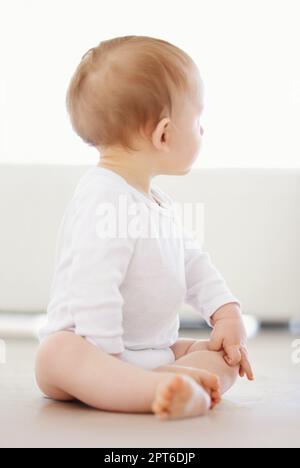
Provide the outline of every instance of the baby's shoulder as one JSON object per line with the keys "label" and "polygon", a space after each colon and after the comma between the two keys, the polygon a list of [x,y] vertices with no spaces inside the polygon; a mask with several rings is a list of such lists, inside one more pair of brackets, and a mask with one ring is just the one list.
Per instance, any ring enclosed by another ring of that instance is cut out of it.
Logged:
{"label": "baby's shoulder", "polygon": [[96,204],[111,204],[118,206],[123,199],[130,200],[132,199],[132,195],[126,184],[121,182],[118,180],[110,179],[100,174],[96,174],[88,172],[80,180],[74,192],[74,200],[77,205],[93,206]]}

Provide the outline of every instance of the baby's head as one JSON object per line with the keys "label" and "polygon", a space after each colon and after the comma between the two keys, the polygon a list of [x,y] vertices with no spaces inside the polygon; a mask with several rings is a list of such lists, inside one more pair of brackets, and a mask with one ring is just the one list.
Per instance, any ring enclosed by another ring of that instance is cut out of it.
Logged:
{"label": "baby's head", "polygon": [[200,122],[200,117],[203,107],[203,83],[197,66],[189,55],[177,47],[163,40],[142,36],[125,36],[102,42],[84,55],[71,81],[67,95],[67,107],[74,130],[86,143],[98,149],[101,157],[125,158],[134,156],[142,158],[155,174],[185,174],[190,170],[200,151],[203,132]]}

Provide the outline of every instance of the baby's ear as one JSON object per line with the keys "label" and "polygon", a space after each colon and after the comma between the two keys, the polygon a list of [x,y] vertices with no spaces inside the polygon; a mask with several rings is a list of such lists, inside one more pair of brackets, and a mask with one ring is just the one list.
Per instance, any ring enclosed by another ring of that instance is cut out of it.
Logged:
{"label": "baby's ear", "polygon": [[170,118],[163,118],[157,125],[152,135],[152,140],[153,144],[157,150],[162,151],[169,152],[170,150],[169,146],[171,121]]}

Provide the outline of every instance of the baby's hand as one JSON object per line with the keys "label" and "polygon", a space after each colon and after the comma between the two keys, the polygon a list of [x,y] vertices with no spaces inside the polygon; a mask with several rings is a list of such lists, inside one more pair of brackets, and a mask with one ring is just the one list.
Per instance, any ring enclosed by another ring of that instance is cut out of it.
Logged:
{"label": "baby's hand", "polygon": [[208,347],[210,351],[224,351],[225,355],[224,358],[227,364],[231,366],[235,366],[240,365],[240,376],[244,378],[245,374],[249,380],[254,380],[254,376],[248,357],[248,353],[246,345],[247,341],[247,335],[239,306],[235,303],[230,303],[221,308],[212,316],[211,320],[214,327]]}

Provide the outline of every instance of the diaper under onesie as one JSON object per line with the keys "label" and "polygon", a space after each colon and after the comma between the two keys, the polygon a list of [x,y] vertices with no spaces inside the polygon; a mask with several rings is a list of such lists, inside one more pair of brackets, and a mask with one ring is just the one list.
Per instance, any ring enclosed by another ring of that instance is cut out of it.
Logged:
{"label": "diaper under onesie", "polygon": [[134,350],[126,349],[122,354],[121,359],[134,365],[142,368],[149,371],[165,365],[169,365],[175,362],[175,356],[171,348],[167,348],[163,349],[150,349]]}

